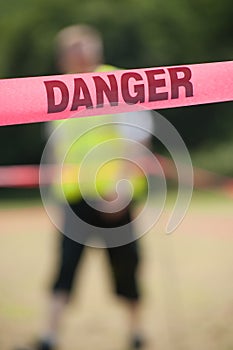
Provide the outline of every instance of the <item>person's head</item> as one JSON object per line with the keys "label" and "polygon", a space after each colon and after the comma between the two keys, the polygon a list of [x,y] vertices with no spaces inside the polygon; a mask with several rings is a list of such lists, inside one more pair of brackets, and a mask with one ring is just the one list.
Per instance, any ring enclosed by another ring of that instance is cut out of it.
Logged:
{"label": "person's head", "polygon": [[73,25],[63,29],[57,34],[55,42],[59,70],[63,73],[78,73],[89,72],[95,70],[97,66],[101,64],[103,60],[103,44],[101,36],[99,32],[94,28],[90,26],[86,25]]}

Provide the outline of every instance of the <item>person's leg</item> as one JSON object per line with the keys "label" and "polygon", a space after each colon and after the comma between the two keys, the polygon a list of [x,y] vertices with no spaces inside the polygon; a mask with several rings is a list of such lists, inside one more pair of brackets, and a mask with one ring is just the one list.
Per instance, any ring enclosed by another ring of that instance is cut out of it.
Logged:
{"label": "person's leg", "polygon": [[54,347],[57,343],[58,334],[59,332],[60,322],[62,318],[64,311],[66,305],[68,301],[68,296],[67,292],[63,291],[51,295],[49,302],[46,318],[46,321],[43,327],[43,330],[40,343],[41,342],[42,342],[51,346],[49,347]]}
{"label": "person's leg", "polygon": [[138,246],[137,242],[133,242],[127,245],[115,248],[108,249],[111,267],[117,295],[118,295],[124,298],[129,312],[129,335],[132,349],[141,349],[143,346],[142,331],[140,309],[140,295],[137,276],[138,266],[139,261]]}
{"label": "person's leg", "polygon": [[142,329],[141,320],[141,305],[139,300],[129,300],[128,298],[129,317],[130,331],[130,345],[131,349],[141,349],[145,346],[145,342]]}
{"label": "person's leg", "polygon": [[[59,328],[66,305],[68,303],[74,280],[75,272],[80,260],[84,247],[85,246],[69,238],[63,234],[61,238],[61,243],[58,256],[59,256],[59,264],[55,281],[53,285],[53,292],[49,302],[48,313],[43,336],[44,342],[51,343],[55,343],[59,332]],[[71,211],[85,221],[92,220],[92,214],[89,207],[84,200],[80,200],[80,201],[69,206],[64,206],[64,232],[69,235],[72,233],[74,239],[77,232],[84,235],[88,238],[89,234],[82,225],[77,226]]]}
{"label": "person's leg", "polygon": [[75,272],[81,256],[84,246],[75,242],[62,234],[60,250],[60,260],[56,278],[53,286],[51,296],[49,302],[47,320],[45,324],[45,328],[43,332],[43,340],[55,344],[57,341],[57,337],[59,332],[59,328],[66,304],[68,303],[72,289],[74,280]]}
{"label": "person's leg", "polygon": [[131,223],[131,217],[129,207],[128,210],[124,211],[117,221],[110,223],[107,218],[104,220],[108,227],[119,227],[128,224],[127,229],[127,236],[132,238],[132,243],[114,248],[108,248],[108,254],[117,295],[124,297],[129,313],[129,329],[130,345],[132,349],[142,349],[143,343],[140,309],[140,296],[138,278],[138,269],[140,260],[139,251],[139,246],[137,240],[133,241],[135,237],[132,224]]}
{"label": "person's leg", "polygon": [[56,344],[60,326],[61,320],[63,316],[65,308],[69,300],[73,285],[74,280],[75,272],[83,251],[84,246],[74,241],[63,235],[62,235],[61,239],[60,254],[60,260],[56,278],[53,286],[48,308],[47,320],[46,320],[42,336],[43,343],[47,343],[52,346]]}
{"label": "person's leg", "polygon": [[[76,268],[77,268],[84,248],[84,245],[72,240],[66,236],[62,235],[61,243],[58,255],[60,259],[56,278],[53,287],[53,291],[49,303],[47,320],[43,334],[43,344],[56,344],[59,332],[60,325],[66,305],[69,300],[73,285]],[[64,232],[78,240],[81,236],[83,240],[88,240],[90,233],[87,226],[81,224],[77,224],[71,211],[86,222],[92,223],[95,216],[91,207],[82,199],[80,201],[69,206],[65,205],[64,208]]]}

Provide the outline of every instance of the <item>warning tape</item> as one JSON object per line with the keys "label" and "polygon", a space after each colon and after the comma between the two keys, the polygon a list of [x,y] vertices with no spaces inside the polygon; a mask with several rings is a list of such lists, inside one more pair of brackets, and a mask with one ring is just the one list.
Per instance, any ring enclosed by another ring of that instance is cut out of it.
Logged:
{"label": "warning tape", "polygon": [[34,77],[29,78],[7,79],[0,80],[0,126],[8,125],[39,122],[70,118],[71,117],[82,117],[94,115],[114,114],[145,109],[160,109],[228,101],[233,101],[233,61],[198,64],[179,66],[114,71],[108,72]]}
{"label": "warning tape", "polygon": [[[57,181],[57,183],[61,179],[56,176],[58,168],[56,165],[49,165],[44,165],[41,169],[43,177],[40,177],[40,165],[22,165],[0,166],[0,188],[37,188],[40,186],[48,186]],[[194,188],[199,189],[211,189],[223,191],[228,195],[233,196],[233,178],[198,168],[194,168]],[[167,179],[173,180],[177,180],[177,171],[174,162],[169,158],[156,154],[156,157],[160,163]],[[68,182],[73,181],[73,176],[71,175],[75,169],[77,172],[79,167],[70,165],[66,165],[63,169],[63,181]],[[151,167],[151,163],[145,158],[143,161],[143,168],[146,174],[154,176],[162,176],[158,168],[157,172],[155,167]]]}

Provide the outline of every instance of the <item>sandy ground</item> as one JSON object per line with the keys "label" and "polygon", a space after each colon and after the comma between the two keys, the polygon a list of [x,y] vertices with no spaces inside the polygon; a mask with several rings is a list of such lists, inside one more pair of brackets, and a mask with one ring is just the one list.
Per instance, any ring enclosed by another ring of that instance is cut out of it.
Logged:
{"label": "sandy ground", "polygon": [[[233,350],[233,228],[232,201],[224,197],[208,194],[208,199],[203,195],[194,197],[187,215],[177,230],[170,236],[164,235],[164,227],[171,208],[167,208],[158,224],[140,240],[143,256],[140,276],[143,293],[142,312],[143,328],[148,340],[147,350]],[[28,343],[35,338],[42,327],[45,314],[48,288],[53,272],[55,262],[56,234],[43,208],[39,205],[17,208],[0,208],[0,223],[1,227],[0,242],[0,350],[14,350],[16,345]],[[63,321],[60,342],[60,350],[127,350],[127,311],[124,304],[114,297],[103,252],[88,249],[86,253],[77,282],[72,302],[68,308]],[[154,215],[152,209],[147,215]]]}

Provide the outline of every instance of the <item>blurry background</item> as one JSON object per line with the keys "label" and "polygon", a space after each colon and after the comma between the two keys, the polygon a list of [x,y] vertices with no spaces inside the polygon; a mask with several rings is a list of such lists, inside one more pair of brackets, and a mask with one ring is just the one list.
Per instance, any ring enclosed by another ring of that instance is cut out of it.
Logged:
{"label": "blurry background", "polygon": [[[10,0],[6,1],[0,0],[1,7],[0,20],[0,78],[6,78],[54,74],[58,72],[54,62],[53,39],[58,30],[67,25],[78,23],[87,23],[95,25],[103,34],[105,47],[106,63],[125,68],[150,67],[165,65],[187,64],[229,60],[233,60],[233,47],[232,43],[233,33],[233,8],[231,0],[193,0],[189,1],[179,0],[168,1],[158,0],[146,0],[142,1],[134,0],[91,0],[87,1],[75,0],[20,0]],[[233,144],[232,102],[211,105],[180,108],[169,110],[163,110],[162,114],[170,120],[180,133],[187,145],[192,155],[194,164],[227,174],[233,174],[233,162],[229,161]],[[7,149],[7,152],[0,152],[0,164],[35,163],[39,162],[43,145],[41,134],[42,123],[40,124],[4,127],[0,129],[0,149]]]}
{"label": "blurry background", "polygon": [[[175,0],[171,1],[155,0],[84,0],[0,0],[0,78],[6,78],[54,74],[58,72],[54,62],[53,41],[55,34],[64,26],[79,23],[94,24],[104,36],[106,62],[124,68],[149,67],[163,65],[188,64],[229,60],[233,60],[233,8],[231,0]],[[164,236],[164,224],[172,208],[174,194],[170,194],[166,210],[160,224],[142,239],[144,262],[142,270],[142,283],[145,297],[143,317],[145,321],[145,330],[150,341],[150,349],[165,350],[183,349],[228,350],[233,348],[233,232],[232,199],[225,194],[210,192],[195,192],[188,215],[173,236]],[[50,234],[53,229],[40,203],[38,190],[0,189],[0,223],[1,227],[0,242],[0,349],[7,350],[37,334],[43,314],[46,291],[52,272],[52,262],[54,258],[51,254],[55,238]],[[84,349],[123,350],[126,324],[124,311],[110,294],[102,257],[95,253],[85,264],[88,274],[84,272],[72,306],[68,312],[63,334],[62,343],[69,342],[69,350]],[[233,135],[232,102],[181,108],[160,111],[162,115],[169,119],[178,130],[189,149],[194,165],[233,177]],[[39,164],[44,145],[42,134],[43,123],[5,127],[0,127],[0,165],[19,164]],[[166,150],[159,143],[154,146],[158,152],[166,154]],[[93,280],[96,286],[93,294]],[[3,200],[12,197],[10,202]]]}

